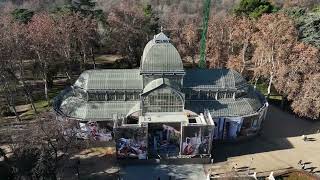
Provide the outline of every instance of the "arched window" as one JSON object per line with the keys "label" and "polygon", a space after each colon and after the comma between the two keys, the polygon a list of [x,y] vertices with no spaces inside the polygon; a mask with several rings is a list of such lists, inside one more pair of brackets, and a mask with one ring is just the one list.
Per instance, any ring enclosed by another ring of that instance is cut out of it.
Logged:
{"label": "arched window", "polygon": [[156,90],[147,95],[145,99],[144,100],[144,106],[143,111],[146,112],[179,112],[183,111],[183,100],[180,94],[174,90],[170,88],[163,88]]}

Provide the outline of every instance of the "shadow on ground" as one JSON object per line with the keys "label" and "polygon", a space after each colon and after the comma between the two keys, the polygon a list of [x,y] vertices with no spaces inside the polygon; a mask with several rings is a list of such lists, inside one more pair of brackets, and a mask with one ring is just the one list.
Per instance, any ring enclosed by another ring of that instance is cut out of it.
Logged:
{"label": "shadow on ground", "polygon": [[[292,144],[286,139],[290,137],[294,137],[316,133],[320,128],[320,122],[316,121],[301,119],[278,108],[271,105],[269,108],[268,113],[266,119],[263,124],[262,130],[260,135],[244,141],[233,143],[218,144],[214,146],[215,148],[213,151],[215,162],[221,162],[226,161],[228,157],[232,157],[237,156],[258,153],[288,149],[293,148]],[[316,139],[310,138],[311,141],[317,141]]]}
{"label": "shadow on ground", "polygon": [[176,178],[183,180],[186,179],[191,180],[206,179],[206,177],[203,169],[203,165],[198,164],[178,165],[167,165],[161,164],[159,165],[146,165],[124,166],[121,171],[121,176],[122,176],[124,180],[137,180],[146,179],[151,180],[166,179],[170,179],[170,175],[172,180]]}
{"label": "shadow on ground", "polygon": [[271,105],[270,107],[269,105],[269,110],[265,121],[264,122],[262,132],[263,136],[269,138],[284,138],[293,137],[311,134],[316,133],[319,129],[320,131],[320,121],[314,120],[308,120],[299,118],[294,115],[287,112],[285,112],[278,108]]}
{"label": "shadow on ground", "polygon": [[[69,160],[68,164],[64,164],[63,175],[62,179],[78,180],[78,173],[79,171],[79,179],[92,180],[118,180],[119,168],[117,165],[117,161],[115,155],[115,150],[113,142],[91,142],[89,147],[81,150]],[[78,172],[77,171],[78,168]]]}

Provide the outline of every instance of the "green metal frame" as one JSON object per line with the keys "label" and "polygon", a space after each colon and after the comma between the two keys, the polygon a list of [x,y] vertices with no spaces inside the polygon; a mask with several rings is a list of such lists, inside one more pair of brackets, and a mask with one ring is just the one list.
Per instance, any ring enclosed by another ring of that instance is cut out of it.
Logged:
{"label": "green metal frame", "polygon": [[203,13],[203,20],[202,29],[200,49],[200,60],[198,66],[201,68],[207,68],[206,61],[206,39],[208,27],[208,22],[210,14],[210,8],[211,0],[204,0]]}

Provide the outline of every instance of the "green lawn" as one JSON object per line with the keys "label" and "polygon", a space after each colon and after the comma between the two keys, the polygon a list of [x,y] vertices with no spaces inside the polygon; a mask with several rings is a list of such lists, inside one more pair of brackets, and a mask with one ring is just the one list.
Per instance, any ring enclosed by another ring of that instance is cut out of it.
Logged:
{"label": "green lawn", "polygon": [[[38,112],[38,113],[45,112],[49,110],[50,110],[50,106],[49,106],[47,101],[45,100],[41,100],[39,101],[38,101],[34,103],[36,108]],[[33,110],[30,106],[29,110],[21,114],[20,116],[22,120],[31,120],[33,119],[35,115]]]}
{"label": "green lawn", "polygon": [[[47,101],[42,98],[43,99],[38,100],[34,102],[36,108],[38,112],[39,113],[49,111],[51,109],[51,105],[49,105]],[[64,86],[58,85],[56,86],[53,87],[53,88],[49,90],[48,95],[50,99],[50,102],[56,96],[63,90]],[[20,115],[21,119],[24,120],[29,120],[33,119],[35,115],[33,110],[30,105],[30,108],[25,112]]]}
{"label": "green lawn", "polygon": [[[258,82],[256,86],[256,89],[261,92],[264,96],[267,96],[268,84],[264,82]],[[280,101],[282,100],[282,96],[273,88],[271,88],[271,94],[269,98],[270,99],[274,100],[278,100]],[[254,85],[254,83],[251,84]]]}

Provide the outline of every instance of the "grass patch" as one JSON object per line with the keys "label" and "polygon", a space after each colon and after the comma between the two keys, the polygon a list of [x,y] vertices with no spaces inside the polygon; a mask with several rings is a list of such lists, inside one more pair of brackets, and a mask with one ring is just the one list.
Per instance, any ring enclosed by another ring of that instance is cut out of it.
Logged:
{"label": "grass patch", "polygon": [[268,91],[268,85],[265,83],[259,82],[258,84],[257,82],[256,89],[262,93],[262,94],[266,96]]}
{"label": "grass patch", "polygon": [[[256,89],[260,92],[265,96],[267,96],[268,92],[268,83],[263,82],[259,81],[256,86]],[[282,100],[282,96],[277,92],[273,86],[272,85],[271,91],[271,95],[270,93],[269,99],[277,101],[281,101]],[[251,85],[254,85],[254,82],[251,82]]]}
{"label": "grass patch", "polygon": [[50,91],[48,93],[49,98],[52,99],[58,95],[64,88],[64,86],[55,86],[54,88],[50,89]]}
{"label": "grass patch", "polygon": [[[35,100],[34,104],[38,113],[40,113],[45,112],[50,110],[51,106],[52,105],[49,105],[47,100],[41,99],[36,101]],[[64,85],[57,85],[55,86],[49,90],[48,94],[50,101],[50,103],[53,99],[55,97],[64,89]],[[26,112],[25,112],[20,115],[20,116],[22,120],[30,120],[34,119],[35,115],[33,110],[31,106],[30,107]]]}
{"label": "grass patch", "polygon": [[281,101],[282,100],[282,96],[280,95],[272,95],[268,98],[271,99]]}
{"label": "grass patch", "polygon": [[[47,111],[51,108],[50,107],[47,101],[45,100],[41,100],[34,103],[34,104],[38,112],[39,113]],[[27,111],[21,114],[20,116],[22,120],[30,120],[34,118],[35,116],[33,109],[30,107],[31,108]]]}
{"label": "grass patch", "polygon": [[[47,100],[44,99],[44,94],[42,91],[41,93],[37,92],[38,93],[33,92],[34,104],[38,113],[46,112],[50,110],[51,108],[51,104],[48,104]],[[32,120],[35,118],[35,114],[33,108],[32,110],[31,104],[25,104],[24,105],[25,101],[22,103],[18,104],[18,106],[16,107],[22,121],[25,121]],[[61,84],[56,84],[48,91],[48,95],[50,100],[50,102],[52,102],[53,98],[57,96],[65,87],[65,83],[59,83]],[[7,121],[7,119],[11,119],[16,117],[13,116],[15,115],[13,114],[9,116],[0,117],[0,121],[3,122]],[[23,106],[25,107],[20,107]]]}

